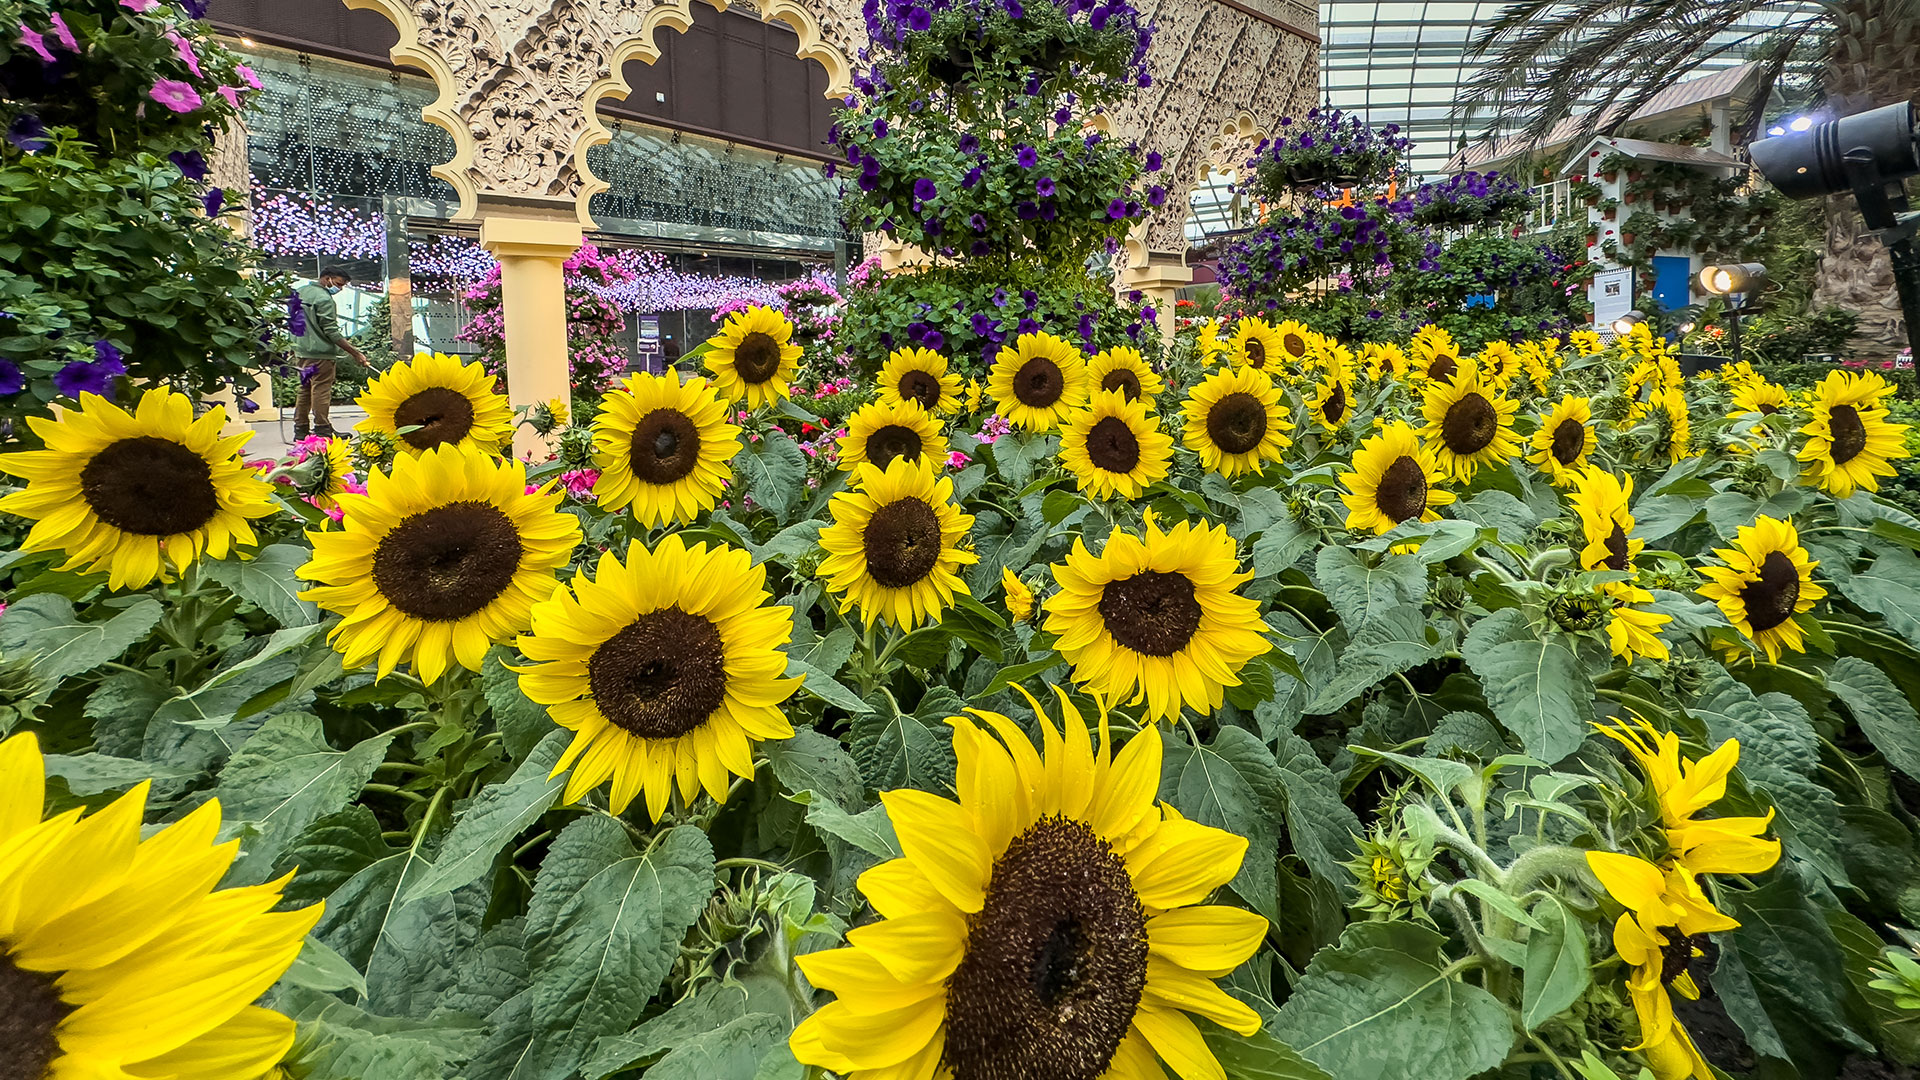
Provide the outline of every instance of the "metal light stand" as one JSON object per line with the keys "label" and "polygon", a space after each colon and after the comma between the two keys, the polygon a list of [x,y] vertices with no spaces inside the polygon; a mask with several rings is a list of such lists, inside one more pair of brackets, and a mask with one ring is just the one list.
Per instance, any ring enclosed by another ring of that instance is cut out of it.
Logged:
{"label": "metal light stand", "polygon": [[1920,251],[1915,248],[1914,237],[1920,233],[1920,212],[1911,211],[1903,186],[1896,186],[1890,196],[1888,184],[1880,178],[1872,154],[1864,148],[1856,148],[1842,156],[1846,173],[1867,230],[1875,234],[1887,247],[1901,304],[1909,342],[1916,360],[1920,363]]}

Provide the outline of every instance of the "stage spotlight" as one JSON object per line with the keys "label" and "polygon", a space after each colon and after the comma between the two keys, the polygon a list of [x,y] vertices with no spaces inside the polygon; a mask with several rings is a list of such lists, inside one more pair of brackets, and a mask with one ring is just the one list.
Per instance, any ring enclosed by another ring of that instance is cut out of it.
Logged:
{"label": "stage spotlight", "polygon": [[1642,324],[1647,320],[1644,312],[1634,308],[1613,322],[1612,328],[1617,335],[1625,336],[1631,332],[1634,326]]}
{"label": "stage spotlight", "polygon": [[1758,262],[1707,266],[1700,272],[1699,279],[1703,289],[1712,295],[1725,296],[1757,292],[1763,289],[1767,280],[1767,268]]}

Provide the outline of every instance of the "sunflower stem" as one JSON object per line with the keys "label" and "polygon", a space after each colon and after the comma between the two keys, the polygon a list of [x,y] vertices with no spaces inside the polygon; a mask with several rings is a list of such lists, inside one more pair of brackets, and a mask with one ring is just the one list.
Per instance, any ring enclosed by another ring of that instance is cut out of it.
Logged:
{"label": "sunflower stem", "polygon": [[1537,1034],[1529,1033],[1529,1041],[1542,1052],[1546,1060],[1552,1064],[1563,1080],[1576,1080],[1575,1076],[1561,1057]]}
{"label": "sunflower stem", "polygon": [[780,864],[767,860],[744,857],[735,857],[718,860],[714,863],[715,870],[742,868],[756,868],[775,873],[787,873],[788,869]]}

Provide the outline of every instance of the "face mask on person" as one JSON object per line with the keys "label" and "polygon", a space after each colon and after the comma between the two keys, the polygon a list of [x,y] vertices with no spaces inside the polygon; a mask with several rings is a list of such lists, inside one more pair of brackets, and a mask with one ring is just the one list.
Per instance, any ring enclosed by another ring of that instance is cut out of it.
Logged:
{"label": "face mask on person", "polygon": [[341,290],[343,286],[337,285],[327,285],[323,286],[328,293],[333,294],[338,294]]}

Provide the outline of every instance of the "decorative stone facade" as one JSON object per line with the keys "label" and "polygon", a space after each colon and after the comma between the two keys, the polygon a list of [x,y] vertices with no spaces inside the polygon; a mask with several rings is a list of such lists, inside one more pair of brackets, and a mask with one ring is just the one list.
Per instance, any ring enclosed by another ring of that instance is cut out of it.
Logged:
{"label": "decorative stone facade", "polygon": [[[453,137],[454,157],[434,170],[458,192],[462,218],[478,215],[481,201],[545,216],[571,215],[588,224],[587,201],[608,186],[589,169],[587,151],[610,138],[595,112],[596,102],[628,92],[620,70],[630,59],[658,59],[657,30],[683,31],[692,24],[690,0],[343,0],[349,7],[377,10],[395,23],[401,35],[393,59],[429,73],[440,95],[422,114]],[[1317,8],[1296,0],[1150,0],[1141,7],[1159,26],[1150,63],[1156,81],[1114,116],[1113,131],[1165,157],[1168,199],[1130,252],[1133,265],[1181,261],[1188,195],[1228,145],[1253,140],[1279,116],[1308,109],[1317,96]],[[822,63],[829,75],[829,97],[846,93],[865,32],[857,0],[768,0],[757,12],[763,20],[784,22],[798,32],[800,56]]]}

